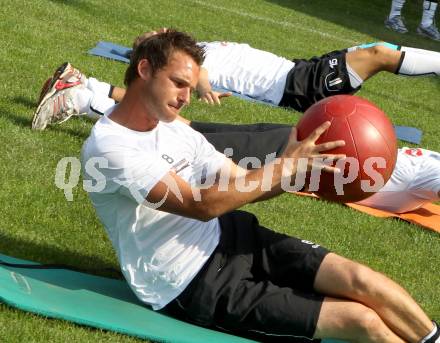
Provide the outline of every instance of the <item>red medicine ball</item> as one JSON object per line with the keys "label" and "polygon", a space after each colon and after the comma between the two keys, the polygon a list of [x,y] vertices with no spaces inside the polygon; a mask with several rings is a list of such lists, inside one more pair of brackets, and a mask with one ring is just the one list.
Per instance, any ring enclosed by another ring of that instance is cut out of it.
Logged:
{"label": "red medicine ball", "polygon": [[334,154],[345,154],[347,159],[336,164],[344,173],[334,174],[323,172],[315,178],[315,173],[308,174],[309,190],[328,200],[340,202],[357,202],[370,196],[388,181],[394,169],[397,157],[397,140],[393,126],[385,113],[372,103],[359,97],[350,95],[336,95],[322,100],[311,106],[304,114],[297,124],[298,140],[302,140],[309,136],[313,130],[326,121],[331,121],[331,126],[322,135],[316,143],[321,143],[338,140],[345,140],[345,146],[324,152]]}

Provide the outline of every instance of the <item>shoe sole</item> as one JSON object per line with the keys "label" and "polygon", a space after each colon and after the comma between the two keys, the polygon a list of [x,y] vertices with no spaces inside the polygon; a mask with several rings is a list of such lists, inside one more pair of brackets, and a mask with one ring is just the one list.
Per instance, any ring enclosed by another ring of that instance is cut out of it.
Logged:
{"label": "shoe sole", "polygon": [[66,73],[66,69],[68,65],[68,62],[65,62],[59,67],[57,69],[54,73],[52,77],[47,79],[44,84],[40,93],[38,104],[40,104],[48,92],[54,85],[57,80],[63,77]]}
{"label": "shoe sole", "polygon": [[45,103],[52,95],[56,93],[55,85],[58,80],[63,78],[68,73],[70,68],[68,70],[69,63],[65,61],[61,66],[57,68],[52,77],[47,79],[44,83],[39,97],[37,109],[33,117],[32,124],[32,129],[41,130],[45,128],[47,124],[41,127],[37,127],[37,122],[39,121],[40,111],[42,107]]}
{"label": "shoe sole", "polygon": [[433,37],[426,33],[418,29],[417,28],[416,33],[420,35],[428,38],[435,41],[440,41],[440,38],[437,38],[439,39]]}
{"label": "shoe sole", "polygon": [[385,27],[395,32],[402,34],[408,33],[408,30],[404,31],[400,30],[397,30],[390,26],[386,24],[385,23]]}

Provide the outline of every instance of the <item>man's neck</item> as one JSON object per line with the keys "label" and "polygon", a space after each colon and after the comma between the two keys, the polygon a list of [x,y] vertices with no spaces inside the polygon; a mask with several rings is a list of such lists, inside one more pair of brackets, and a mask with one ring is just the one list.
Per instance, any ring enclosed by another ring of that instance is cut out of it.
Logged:
{"label": "man's neck", "polygon": [[128,92],[123,99],[109,116],[110,119],[115,122],[134,131],[145,132],[153,130],[158,124],[158,120],[149,115],[146,110],[142,103],[143,102],[138,101],[140,95]]}

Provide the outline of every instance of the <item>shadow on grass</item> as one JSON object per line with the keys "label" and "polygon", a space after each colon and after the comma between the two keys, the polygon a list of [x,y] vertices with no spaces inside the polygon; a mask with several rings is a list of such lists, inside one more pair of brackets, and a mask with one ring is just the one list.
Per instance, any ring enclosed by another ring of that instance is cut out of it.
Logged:
{"label": "shadow on grass", "polygon": [[99,7],[86,0],[48,0],[55,4],[63,6],[67,6],[71,8],[79,11],[89,15],[93,15],[94,13],[97,15],[102,14],[102,8]]}
{"label": "shadow on grass", "polygon": [[0,232],[0,252],[6,255],[17,258],[29,260],[44,264],[59,264],[68,267],[73,267],[73,269],[78,269],[86,273],[102,276],[121,279],[122,275],[119,270],[119,266],[110,264],[96,256],[84,255],[77,252],[61,249],[57,247],[41,244],[21,239],[8,235],[4,232]]}
{"label": "shadow on grass", "polygon": [[[0,107],[0,115],[4,118],[8,120],[13,124],[19,127],[26,129],[31,129],[32,121],[32,117],[22,113],[22,114],[13,113],[8,110],[4,108]],[[84,140],[89,136],[90,128],[84,128],[84,130],[79,130],[71,128],[66,126],[56,125],[52,125],[47,128],[47,130],[60,132],[82,140]],[[35,111],[37,105],[36,102],[25,97],[20,96],[11,98],[11,101],[25,106]],[[93,122],[88,118],[80,118],[88,122]]]}
{"label": "shadow on grass", "polygon": [[53,125],[48,128],[49,129],[47,130],[54,131],[69,135],[76,138],[80,138],[84,142],[88,137],[90,133],[90,129],[87,131],[83,131],[64,126],[62,126],[63,124],[59,125]]}
{"label": "shadow on grass", "polygon": [[22,128],[26,128],[31,129],[32,120],[33,119],[26,116],[12,113],[0,107],[0,113],[1,117],[6,119],[8,120],[15,125],[20,127]]}
{"label": "shadow on grass", "polygon": [[402,12],[406,19],[407,25],[410,32],[404,35],[396,33],[384,27],[384,21],[389,13],[391,5],[391,0],[387,1],[379,0],[371,0],[367,2],[364,0],[354,0],[350,1],[340,0],[335,0],[330,2],[326,0],[317,0],[313,1],[303,0],[265,0],[267,1],[305,14],[359,32],[369,35],[381,40],[433,50],[440,50],[440,44],[429,39],[420,36],[415,33],[421,19],[422,11],[422,3],[420,0],[414,1],[407,1]]}
{"label": "shadow on grass", "polygon": [[[398,95],[396,98],[399,103],[404,107],[413,108],[417,108],[417,112],[422,113],[435,114],[438,110],[435,108],[422,103],[417,101],[417,94],[414,94],[414,100],[407,98]],[[372,87],[365,86],[365,92],[374,95],[378,98],[380,98],[386,101],[393,97],[393,95],[383,93],[383,92],[376,90]],[[360,94],[356,94],[367,98],[368,96]]]}
{"label": "shadow on grass", "polygon": [[30,109],[36,109],[37,105],[37,102],[33,99],[27,97],[21,96],[16,96],[11,98],[12,102],[20,104]]}
{"label": "shadow on grass", "polygon": [[61,4],[71,6],[76,6],[81,4],[83,2],[80,0],[48,0],[50,1],[57,4]]}

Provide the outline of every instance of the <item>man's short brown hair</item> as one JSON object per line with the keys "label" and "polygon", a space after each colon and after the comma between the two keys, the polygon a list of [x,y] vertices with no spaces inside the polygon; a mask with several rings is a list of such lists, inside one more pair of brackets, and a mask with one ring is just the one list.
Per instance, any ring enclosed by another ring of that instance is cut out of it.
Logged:
{"label": "man's short brown hair", "polygon": [[204,57],[204,52],[203,48],[197,45],[195,40],[188,34],[171,29],[170,29],[165,32],[153,35],[140,42],[136,48],[132,53],[130,59],[130,64],[126,71],[124,83],[128,86],[138,77],[137,68],[138,64],[142,59],[146,59],[149,61],[153,75],[159,70],[163,68],[167,65],[172,54],[177,51],[183,52],[189,55],[199,66],[203,63]]}

